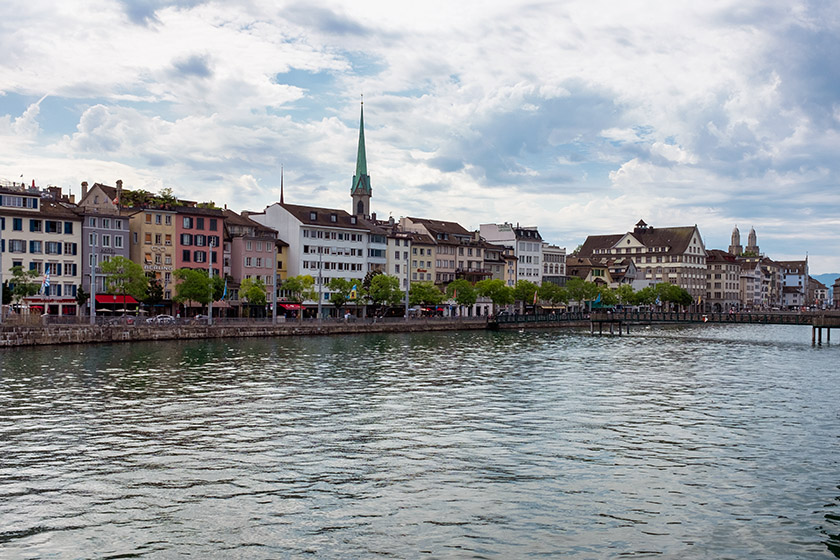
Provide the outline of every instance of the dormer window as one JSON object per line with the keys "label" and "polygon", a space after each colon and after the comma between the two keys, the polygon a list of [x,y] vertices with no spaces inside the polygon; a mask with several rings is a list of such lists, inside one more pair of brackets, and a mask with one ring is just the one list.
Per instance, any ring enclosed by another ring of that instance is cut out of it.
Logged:
{"label": "dormer window", "polygon": [[357,223],[357,217],[355,216],[351,216],[350,219],[350,223],[354,225]]}
{"label": "dormer window", "polygon": [[312,211],[309,213],[309,217],[310,221],[316,221],[317,219],[317,212]]}
{"label": "dormer window", "polygon": [[337,221],[337,214],[333,213],[331,214],[330,215],[330,220],[332,223],[336,223]]}

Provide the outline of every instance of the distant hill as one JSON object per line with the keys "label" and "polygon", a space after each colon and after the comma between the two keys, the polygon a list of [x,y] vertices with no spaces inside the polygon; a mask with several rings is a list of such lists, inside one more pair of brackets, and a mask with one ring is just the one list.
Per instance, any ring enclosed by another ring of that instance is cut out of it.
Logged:
{"label": "distant hill", "polygon": [[826,285],[829,289],[832,286],[837,278],[840,278],[840,273],[824,273],[826,274],[812,275],[812,277]]}
{"label": "distant hill", "polygon": [[840,273],[826,273],[824,274],[814,275],[811,277],[823,283],[828,288],[829,292],[829,298],[833,299],[833,291],[832,287],[836,279],[840,277]]}

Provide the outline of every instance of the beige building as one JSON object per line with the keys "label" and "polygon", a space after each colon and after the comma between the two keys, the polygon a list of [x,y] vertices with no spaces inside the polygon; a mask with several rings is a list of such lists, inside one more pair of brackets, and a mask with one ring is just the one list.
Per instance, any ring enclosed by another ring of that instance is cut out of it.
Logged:
{"label": "beige building", "polygon": [[706,294],[706,252],[704,242],[697,226],[655,228],[640,220],[632,232],[621,234],[589,236],[580,249],[579,258],[624,257],[632,259],[638,273],[637,285],[651,285],[664,282],[683,287],[697,301]]}
{"label": "beige building", "polygon": [[740,285],[741,267],[736,257],[725,251],[713,249],[707,252],[707,285],[706,294],[703,300],[702,311],[719,313],[739,309],[741,305],[740,294]]}
{"label": "beige building", "polygon": [[160,208],[133,208],[128,210],[130,214],[129,227],[130,232],[129,253],[131,260],[141,265],[149,278],[158,281],[163,288],[164,300],[171,300],[173,294],[174,280],[172,273],[175,268],[175,237],[176,233],[175,222],[176,211]]}

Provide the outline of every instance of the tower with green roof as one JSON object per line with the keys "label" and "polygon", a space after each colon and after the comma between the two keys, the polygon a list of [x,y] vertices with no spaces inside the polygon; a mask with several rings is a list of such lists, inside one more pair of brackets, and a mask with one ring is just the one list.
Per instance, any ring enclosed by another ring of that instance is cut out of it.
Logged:
{"label": "tower with green roof", "polygon": [[356,169],[356,172],[353,178],[351,190],[352,204],[351,214],[362,217],[366,217],[370,216],[370,200],[372,192],[371,189],[370,178],[367,172],[366,155],[364,135],[363,104],[362,100],[361,110],[360,125]]}

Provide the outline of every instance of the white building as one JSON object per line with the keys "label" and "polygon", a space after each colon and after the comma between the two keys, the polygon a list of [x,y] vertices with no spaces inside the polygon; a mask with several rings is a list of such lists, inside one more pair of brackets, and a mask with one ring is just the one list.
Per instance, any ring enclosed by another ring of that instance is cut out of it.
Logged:
{"label": "white building", "polygon": [[526,280],[541,286],[543,275],[543,241],[536,226],[524,227],[515,226],[509,223],[501,224],[480,224],[480,236],[488,242],[509,247],[514,249],[514,255],[517,259],[517,281]]}

